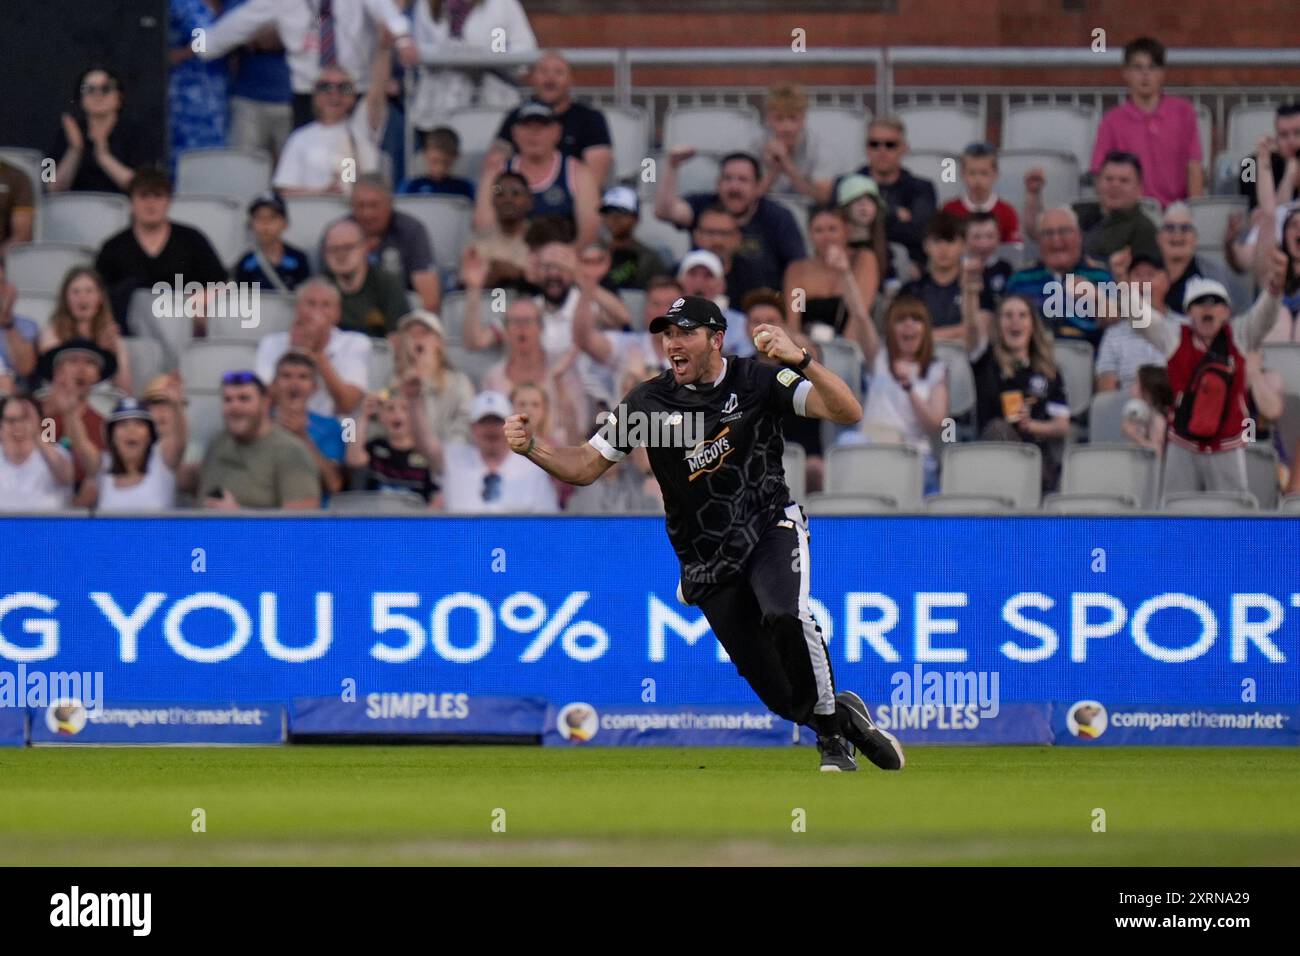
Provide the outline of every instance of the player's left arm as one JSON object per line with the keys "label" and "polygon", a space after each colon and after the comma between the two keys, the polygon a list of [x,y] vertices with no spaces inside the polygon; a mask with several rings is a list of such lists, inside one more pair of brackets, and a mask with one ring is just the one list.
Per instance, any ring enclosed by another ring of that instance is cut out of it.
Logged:
{"label": "player's left arm", "polygon": [[[800,373],[812,387],[805,394],[801,412],[796,403],[795,408],[803,416],[829,420],[842,425],[855,425],[861,420],[863,409],[852,389],[841,378],[814,360]],[[797,365],[804,360],[804,350],[793,343],[784,329],[779,326],[764,324],[755,328],[755,344],[759,351],[789,366]],[[802,383],[795,383],[796,391]]]}

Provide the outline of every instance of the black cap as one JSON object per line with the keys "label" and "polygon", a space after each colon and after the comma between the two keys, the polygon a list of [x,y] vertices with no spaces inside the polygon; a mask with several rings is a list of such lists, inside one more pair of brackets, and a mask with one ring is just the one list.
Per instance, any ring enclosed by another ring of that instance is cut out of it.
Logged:
{"label": "black cap", "polygon": [[1130,271],[1139,264],[1148,264],[1161,271],[1165,271],[1166,267],[1162,256],[1159,251],[1153,250],[1144,250],[1132,254],[1129,267]]}
{"label": "black cap", "polygon": [[726,318],[715,302],[707,298],[696,296],[686,296],[677,299],[666,313],[652,320],[649,325],[649,332],[658,334],[671,325],[686,329],[705,327],[715,331],[725,331],[727,327]]}
{"label": "black cap", "polygon": [[514,117],[513,123],[521,123],[530,121],[559,122],[559,118],[555,114],[551,107],[546,104],[536,100],[530,100],[521,105],[517,110]]}
{"label": "black cap", "polygon": [[272,208],[282,217],[287,218],[287,205],[279,193],[273,190],[268,190],[260,193],[254,197],[249,206],[248,213],[250,217],[260,208],[268,206]]}
{"label": "black cap", "polygon": [[99,365],[99,381],[110,379],[116,374],[118,362],[115,355],[99,346],[94,340],[80,337],[74,337],[56,347],[50,349],[40,355],[37,366],[37,377],[47,381],[53,380],[55,368],[63,358],[76,354],[89,357]]}

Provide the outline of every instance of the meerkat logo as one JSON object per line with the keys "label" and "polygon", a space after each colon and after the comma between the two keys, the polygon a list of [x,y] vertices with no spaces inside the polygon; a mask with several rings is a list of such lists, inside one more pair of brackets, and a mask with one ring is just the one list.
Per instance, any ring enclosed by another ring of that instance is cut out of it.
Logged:
{"label": "meerkat logo", "polygon": [[85,707],[78,700],[62,700],[47,708],[45,716],[46,725],[52,733],[62,736],[73,736],[79,733],[84,727],[87,721],[87,713]]}
{"label": "meerkat logo", "polygon": [[1104,733],[1108,725],[1108,716],[1105,707],[1097,701],[1085,700],[1075,703],[1066,714],[1067,729],[1077,738],[1087,740],[1096,739]]}
{"label": "meerkat logo", "polygon": [[577,743],[588,742],[598,733],[599,719],[595,708],[585,703],[575,702],[567,705],[560,710],[557,716],[557,730],[564,739]]}

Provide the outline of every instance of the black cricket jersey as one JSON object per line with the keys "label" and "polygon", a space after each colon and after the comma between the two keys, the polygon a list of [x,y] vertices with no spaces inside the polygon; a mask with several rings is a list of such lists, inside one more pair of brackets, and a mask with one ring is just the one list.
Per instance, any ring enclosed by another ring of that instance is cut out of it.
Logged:
{"label": "black cricket jersey", "polygon": [[721,379],[712,386],[677,385],[671,369],[636,386],[613,411],[599,432],[589,442],[608,460],[618,462],[635,447],[645,445],[651,466],[663,492],[667,533],[682,566],[683,591],[688,601],[711,586],[740,574],[760,537],[792,500],[784,478],[782,419],[788,411],[803,415],[812,383],[796,371],[749,358],[727,357]]}

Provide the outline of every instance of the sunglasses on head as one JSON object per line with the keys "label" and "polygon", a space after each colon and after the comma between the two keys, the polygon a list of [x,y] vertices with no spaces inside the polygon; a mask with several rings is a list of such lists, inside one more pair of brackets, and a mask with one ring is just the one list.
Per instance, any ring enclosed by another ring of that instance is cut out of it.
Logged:
{"label": "sunglasses on head", "polygon": [[339,93],[345,95],[350,95],[354,92],[354,88],[352,84],[348,82],[341,82],[323,81],[317,83],[314,88],[316,93]]}
{"label": "sunglasses on head", "polygon": [[260,381],[256,373],[250,370],[237,370],[224,373],[222,377],[222,385],[237,385],[255,383]]}

